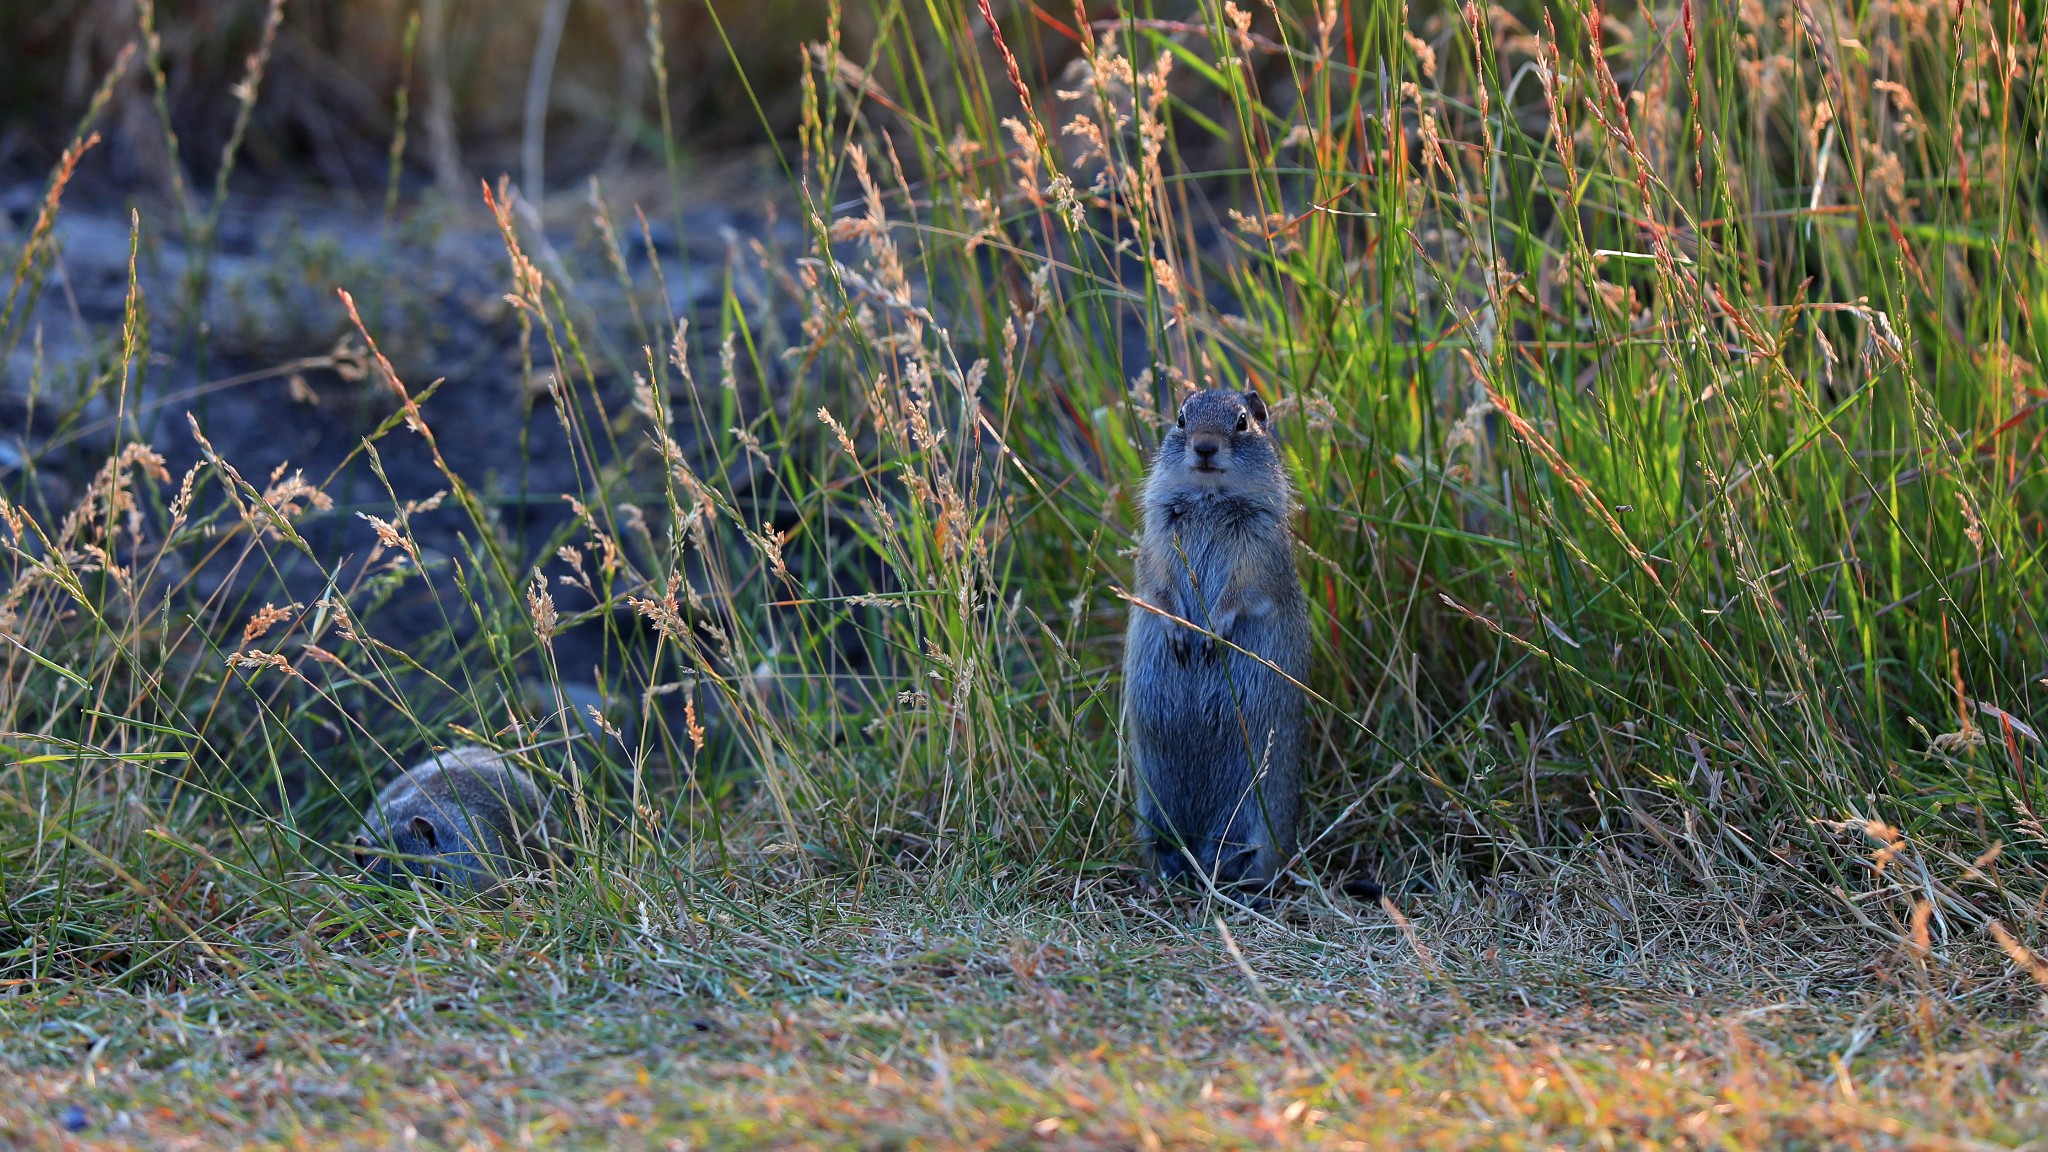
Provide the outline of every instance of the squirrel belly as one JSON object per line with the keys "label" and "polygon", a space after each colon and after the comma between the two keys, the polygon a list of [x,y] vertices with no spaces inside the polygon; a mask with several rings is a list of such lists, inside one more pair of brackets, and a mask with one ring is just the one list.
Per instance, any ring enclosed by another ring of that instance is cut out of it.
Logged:
{"label": "squirrel belly", "polygon": [[1136,592],[1125,640],[1124,729],[1135,773],[1138,833],[1154,870],[1169,880],[1197,868],[1217,883],[1259,888],[1272,882],[1295,851],[1304,724],[1302,682],[1307,672],[1310,632],[1286,523],[1293,499],[1284,469],[1264,429],[1265,411],[1255,394],[1217,391],[1192,396],[1163,443],[1148,480]]}

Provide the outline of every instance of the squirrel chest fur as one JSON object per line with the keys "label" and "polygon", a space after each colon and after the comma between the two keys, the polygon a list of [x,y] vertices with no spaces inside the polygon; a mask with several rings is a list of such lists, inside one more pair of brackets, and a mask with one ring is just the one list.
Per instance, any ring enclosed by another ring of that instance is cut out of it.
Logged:
{"label": "squirrel chest fur", "polygon": [[1138,831],[1153,869],[1170,880],[1197,866],[1217,884],[1263,887],[1273,880],[1295,851],[1304,721],[1301,682],[1307,671],[1311,631],[1288,528],[1293,498],[1285,469],[1265,428],[1267,412],[1256,392],[1199,392],[1186,401],[1160,447],[1146,484],[1136,592],[1126,636],[1123,714],[1127,744],[1135,771]]}
{"label": "squirrel chest fur", "polygon": [[477,746],[462,746],[431,756],[394,778],[375,798],[353,842],[353,851],[371,879],[400,883],[415,877],[443,891],[491,893],[508,877],[545,867],[557,838],[550,808],[529,776],[500,754]]}

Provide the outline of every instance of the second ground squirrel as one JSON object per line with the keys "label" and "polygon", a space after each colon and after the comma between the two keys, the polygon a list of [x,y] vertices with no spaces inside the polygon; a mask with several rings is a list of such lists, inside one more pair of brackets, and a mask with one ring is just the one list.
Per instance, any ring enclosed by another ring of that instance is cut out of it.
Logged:
{"label": "second ground squirrel", "polygon": [[391,780],[372,803],[351,848],[370,877],[392,883],[415,877],[442,891],[492,893],[510,876],[544,868],[560,847],[551,812],[531,777],[499,753],[477,746],[462,746],[428,757]]}
{"label": "second ground squirrel", "polygon": [[1308,610],[1296,571],[1288,521],[1293,505],[1291,484],[1266,426],[1267,408],[1255,392],[1211,390],[1188,397],[1157,453],[1144,492],[1144,527],[1125,651],[1123,719],[1136,777],[1139,835],[1159,876],[1173,880],[1195,865],[1217,883],[1260,888],[1270,884],[1295,851],[1304,721],[1301,681],[1306,676],[1310,642]]}

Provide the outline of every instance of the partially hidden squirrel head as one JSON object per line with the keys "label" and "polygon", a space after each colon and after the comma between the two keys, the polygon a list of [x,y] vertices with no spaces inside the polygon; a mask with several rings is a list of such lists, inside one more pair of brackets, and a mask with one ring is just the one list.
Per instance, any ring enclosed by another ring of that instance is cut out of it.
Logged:
{"label": "partially hidden squirrel head", "polygon": [[1269,502],[1283,512],[1289,499],[1289,484],[1277,448],[1267,429],[1268,411],[1257,392],[1218,389],[1197,392],[1185,399],[1161,445],[1148,481],[1148,494],[1154,498],[1208,494],[1263,504]]}
{"label": "partially hidden squirrel head", "polygon": [[445,893],[494,891],[502,879],[537,867],[552,835],[546,806],[529,778],[494,752],[472,746],[447,750],[403,772],[382,790],[367,811],[350,848],[369,880],[390,885],[418,881]]}
{"label": "partially hidden squirrel head", "polygon": [[472,869],[451,864],[446,854],[469,847],[458,831],[432,815],[416,814],[386,824],[374,822],[355,835],[352,849],[368,880],[389,884],[413,877],[442,892],[479,886],[477,881],[489,879],[474,874]]}

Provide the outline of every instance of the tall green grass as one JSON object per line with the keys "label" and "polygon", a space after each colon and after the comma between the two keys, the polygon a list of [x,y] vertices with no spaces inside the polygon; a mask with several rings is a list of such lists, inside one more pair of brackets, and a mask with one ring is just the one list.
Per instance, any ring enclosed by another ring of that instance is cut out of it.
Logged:
{"label": "tall green grass", "polygon": [[[1299,9],[1282,16],[1213,5],[1078,24],[1040,14],[991,37],[972,9],[890,10],[871,58],[846,60],[828,43],[805,135],[806,189],[863,189],[851,207],[814,193],[810,215],[841,256],[819,270],[827,309],[852,318],[846,373],[917,399],[949,435],[931,446],[895,433],[896,413],[871,401],[877,444],[845,467],[913,472],[943,498],[910,500],[898,540],[947,542],[946,499],[956,499],[1000,566],[991,586],[958,595],[974,565],[892,546],[892,588],[948,590],[926,612],[890,617],[911,683],[949,682],[960,661],[1003,672],[985,710],[958,704],[922,736],[947,788],[966,785],[949,736],[983,729],[1016,802],[959,810],[959,837],[1015,841],[1014,814],[1035,809],[1061,857],[1114,855],[1122,830],[1088,802],[1114,789],[1113,654],[1137,477],[1172,394],[1189,386],[1259,387],[1274,400],[1303,499],[1304,574],[1318,607],[1316,806],[1327,846],[1442,848],[1448,835],[1539,870],[1542,848],[1641,832],[1702,877],[1801,854],[1828,885],[1845,883],[1840,831],[1897,821],[1911,837],[2022,849],[2038,841],[2040,604],[2035,223],[2040,98],[2000,45],[2026,43],[2024,17],[1906,5],[1866,14],[1778,12],[1603,14]],[[845,751],[830,778],[860,789],[866,748]],[[1007,643],[945,649],[979,620]]]}
{"label": "tall green grass", "polygon": [[[1297,526],[1317,637],[1304,880],[1425,877],[1429,861],[1546,874],[1564,852],[1680,870],[1713,891],[1785,875],[1900,933],[1925,902],[1941,931],[1998,916],[2029,920],[2044,846],[2042,539],[2039,137],[2045,118],[2024,6],[1673,6],[1639,10],[1203,4],[1093,10],[874,3],[856,53],[834,6],[825,41],[805,47],[800,136],[783,147],[806,250],[736,252],[716,332],[683,327],[623,253],[652,241],[600,203],[598,228],[644,348],[623,355],[589,328],[590,309],[547,266],[503,184],[492,197],[535,380],[550,388],[583,468],[573,524],[522,549],[472,480],[444,467],[445,500],[469,521],[463,555],[423,555],[407,528],[423,494],[387,493],[378,566],[259,629],[254,604],[203,594],[175,555],[337,567],[298,530],[326,496],[247,479],[217,456],[178,479],[131,446],[61,523],[9,503],[0,825],[8,971],[140,973],[160,964],[261,966],[311,914],[368,934],[411,913],[353,890],[329,845],[392,766],[434,743],[492,741],[572,795],[579,861],[535,912],[564,941],[675,903],[743,916],[748,888],[906,869],[942,895],[1022,877],[1053,892],[1124,872],[1132,860],[1117,728],[1118,654],[1138,483],[1167,406],[1187,387],[1257,388],[1269,398],[1302,501]],[[365,443],[436,433],[367,305],[350,371],[396,406]],[[601,691],[632,704],[582,730],[552,644],[575,626],[605,630]],[[139,302],[98,383],[120,403],[144,365],[151,315]],[[428,637],[385,634],[384,606],[415,584],[435,592],[448,625]],[[47,265],[32,251],[16,284],[32,296]],[[804,317],[785,330],[764,292]]]}

